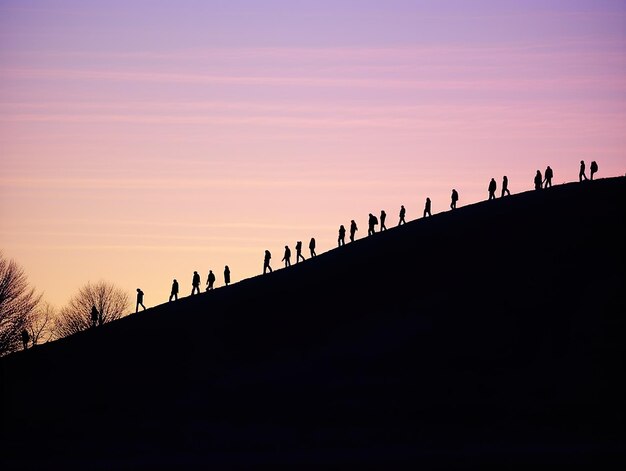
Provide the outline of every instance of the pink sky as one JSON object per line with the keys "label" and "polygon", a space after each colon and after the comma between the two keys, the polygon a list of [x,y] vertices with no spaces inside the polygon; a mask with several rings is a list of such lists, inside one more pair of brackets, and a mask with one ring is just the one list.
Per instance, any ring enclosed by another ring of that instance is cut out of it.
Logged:
{"label": "pink sky", "polygon": [[166,302],[173,277],[179,280],[182,295],[189,295],[194,269],[204,277],[212,268],[221,287],[224,264],[229,264],[234,282],[261,273],[264,249],[273,252],[273,268],[279,268],[284,245],[316,238],[319,254],[336,247],[337,228],[355,218],[364,237],[368,212],[388,212],[388,226],[395,226],[400,205],[405,204],[408,220],[421,216],[426,196],[431,197],[434,213],[448,210],[451,188],[460,191],[460,206],[486,199],[488,180],[508,175],[512,193],[530,190],[536,169],[554,168],[556,184],[577,180],[579,160],[598,160],[601,177],[626,173],[626,5],[619,1],[316,1],[184,1],[151,1],[3,1],[0,10],[0,249],[23,266],[32,284],[59,308],[86,282],[103,279],[119,285],[133,300],[136,287],[143,288],[147,307]]}

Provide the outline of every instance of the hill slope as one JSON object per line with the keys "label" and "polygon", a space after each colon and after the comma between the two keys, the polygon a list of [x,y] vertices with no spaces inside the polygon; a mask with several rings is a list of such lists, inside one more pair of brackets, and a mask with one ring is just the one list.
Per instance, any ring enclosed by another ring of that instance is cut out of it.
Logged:
{"label": "hill slope", "polygon": [[78,335],[0,359],[3,469],[37,469],[55,465],[60,469],[249,469],[263,466],[296,468],[429,466],[434,467],[523,467],[540,464],[580,466],[624,460],[624,343],[626,303],[626,179],[622,177],[559,186],[459,208],[365,238],[296,265],[194,297],[184,298]]}

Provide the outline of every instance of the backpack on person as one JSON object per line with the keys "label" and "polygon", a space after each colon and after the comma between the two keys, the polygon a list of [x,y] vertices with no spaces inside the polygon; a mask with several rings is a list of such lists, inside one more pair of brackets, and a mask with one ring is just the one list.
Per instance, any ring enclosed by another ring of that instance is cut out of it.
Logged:
{"label": "backpack on person", "polygon": [[598,166],[596,162],[597,161],[592,161],[590,168],[590,171],[595,173],[596,172],[598,171]]}

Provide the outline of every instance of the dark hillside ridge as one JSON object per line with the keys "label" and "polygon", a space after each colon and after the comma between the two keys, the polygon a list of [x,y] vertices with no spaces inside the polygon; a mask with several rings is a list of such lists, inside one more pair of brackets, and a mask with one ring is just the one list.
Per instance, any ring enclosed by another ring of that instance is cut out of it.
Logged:
{"label": "dark hillside ridge", "polygon": [[200,295],[165,304],[81,334],[0,359],[2,439],[1,469],[336,469],[412,469],[416,466],[441,469],[524,469],[538,465],[584,469],[607,469],[625,461],[625,439],[626,177],[563,185],[487,201],[417,220],[319,255],[315,258]]}

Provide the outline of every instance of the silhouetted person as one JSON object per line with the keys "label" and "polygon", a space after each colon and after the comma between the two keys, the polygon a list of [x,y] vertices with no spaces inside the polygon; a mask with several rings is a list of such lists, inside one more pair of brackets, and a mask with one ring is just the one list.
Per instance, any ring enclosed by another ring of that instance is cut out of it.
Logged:
{"label": "silhouetted person", "polygon": [[312,258],[316,256],[315,247],[316,249],[316,243],[315,238],[311,238],[310,242],[309,243],[309,247],[310,253]]}
{"label": "silhouetted person", "polygon": [[295,248],[296,248],[296,263],[298,263],[301,258],[303,262],[305,259],[305,258],[302,253],[302,241],[297,241]]}
{"label": "silhouetted person", "polygon": [[497,188],[496,180],[493,178],[492,177],[488,187],[488,191],[489,195],[488,199],[490,200],[492,199],[496,199],[495,193]]}
{"label": "silhouetted person", "polygon": [[429,197],[426,198],[425,206],[423,214],[423,217],[430,216],[432,216],[431,211],[431,201]]}
{"label": "silhouetted person", "polygon": [[28,343],[30,339],[30,336],[27,330],[25,329],[23,329],[21,333],[21,337],[23,345],[23,349],[26,350],[28,347]]}
{"label": "silhouetted person", "polygon": [[285,262],[285,267],[289,267],[291,265],[290,260],[291,256],[291,252],[290,248],[286,245],[285,247],[284,256],[282,260],[280,260]]}
{"label": "silhouetted person", "polygon": [[583,180],[587,180],[587,177],[585,173],[585,164],[583,160],[581,160],[580,163],[579,177],[579,181],[582,182]]}
{"label": "silhouetted person", "polygon": [[137,314],[138,310],[140,304],[145,312],[146,309],[143,303],[144,296],[144,292],[139,288],[137,288],[137,296],[136,301],[137,299],[136,306],[136,312]]}
{"label": "silhouetted person", "polygon": [[503,176],[502,187],[501,197],[504,197],[505,195],[506,194],[510,196],[510,192],[508,189],[508,178],[507,176]]}
{"label": "silhouetted person", "polygon": [[227,287],[230,283],[230,270],[227,264],[224,269],[224,282]]}
{"label": "silhouetted person", "polygon": [[371,213],[369,213],[368,222],[368,236],[373,235],[375,232],[375,227],[378,223],[378,219]]}
{"label": "silhouetted person", "polygon": [[350,241],[353,242],[354,242],[355,238],[355,234],[357,230],[358,232],[358,228],[354,220],[351,220],[350,231]]}
{"label": "silhouetted person", "polygon": [[207,285],[206,291],[212,290],[214,287],[214,283],[216,278],[212,270],[209,270],[209,273],[208,273],[206,285]]}
{"label": "silhouetted person", "polygon": [[452,209],[456,209],[456,205],[459,198],[458,192],[454,189],[453,188],[451,195],[451,201],[450,208]]}
{"label": "silhouetted person", "polygon": [[386,212],[383,210],[381,210],[380,217],[380,222],[381,226],[380,228],[381,232],[387,229],[385,224],[386,216]]}
{"label": "silhouetted person", "polygon": [[199,287],[201,282],[200,277],[200,276],[197,271],[194,271],[194,273],[192,281],[192,290],[191,295],[196,294],[194,293],[200,294],[200,290]]}
{"label": "silhouetted person", "polygon": [[271,255],[270,251],[269,250],[265,250],[264,262],[263,273],[265,274],[268,269],[270,273],[273,271],[270,265]]}
{"label": "silhouetted person", "polygon": [[178,299],[179,287],[179,285],[176,279],[174,279],[172,284],[170,298],[169,296],[169,301],[171,302],[173,297],[176,301]]}
{"label": "silhouetted person", "polygon": [[534,180],[535,190],[541,190],[542,188],[543,177],[542,176],[540,170],[537,170]]}
{"label": "silhouetted person", "polygon": [[98,322],[99,317],[99,313],[95,305],[93,305],[91,311],[91,315],[92,327],[96,327]]}
{"label": "silhouetted person", "polygon": [[345,238],[346,230],[344,226],[345,225],[340,225],[340,227],[338,233],[338,246],[340,246],[345,245]]}
{"label": "silhouetted person", "polygon": [[552,170],[550,166],[547,166],[544,176],[544,188],[547,188],[552,186],[553,171]]}
{"label": "silhouetted person", "polygon": [[405,218],[406,211],[404,206],[402,204],[400,209],[399,216],[399,221],[398,226],[406,223]]}
{"label": "silhouetted person", "polygon": [[590,167],[590,179],[592,182],[595,173],[597,173],[598,169],[598,163],[597,165],[596,161],[592,161]]}

